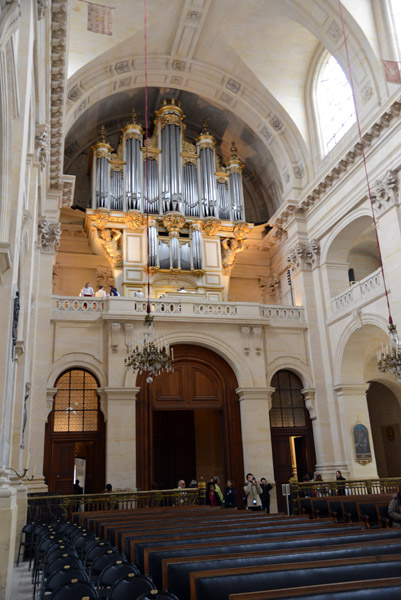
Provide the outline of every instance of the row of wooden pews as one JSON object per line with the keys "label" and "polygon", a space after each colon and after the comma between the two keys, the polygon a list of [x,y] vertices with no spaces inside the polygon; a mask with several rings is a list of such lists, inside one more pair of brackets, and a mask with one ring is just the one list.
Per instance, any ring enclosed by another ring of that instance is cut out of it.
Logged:
{"label": "row of wooden pews", "polygon": [[[158,589],[167,589],[181,600],[254,600],[303,597],[317,600],[326,599],[370,598],[369,600],[401,597],[401,528],[375,530],[365,530],[361,523],[334,523],[332,519],[311,520],[306,516],[293,517],[207,507],[182,506],[176,507],[133,510],[78,513],[74,518],[84,527],[107,539],[134,561],[143,574],[151,575]],[[366,595],[355,596],[358,590]],[[381,587],[375,587],[378,580]]]}

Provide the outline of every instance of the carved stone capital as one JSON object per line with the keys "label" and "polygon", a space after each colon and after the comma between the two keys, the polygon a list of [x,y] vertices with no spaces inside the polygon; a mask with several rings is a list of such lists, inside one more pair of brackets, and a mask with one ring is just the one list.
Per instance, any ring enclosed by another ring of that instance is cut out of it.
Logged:
{"label": "carved stone capital", "polygon": [[124,325],[124,329],[125,343],[127,352],[131,352],[132,349],[134,344],[134,323],[130,322],[125,322]]}
{"label": "carved stone capital", "polygon": [[60,244],[60,240],[62,231],[59,223],[50,223],[46,216],[38,221],[38,246],[42,253],[49,254],[54,254],[58,249]]}
{"label": "carved stone capital", "polygon": [[115,323],[110,323],[110,330],[111,346],[113,354],[118,352],[119,340],[119,336],[121,328],[121,324],[119,323],[113,322]]}
{"label": "carved stone capital", "polygon": [[40,20],[45,16],[47,8],[48,8],[48,1],[46,0],[37,0],[37,12],[38,20]]}
{"label": "carved stone capital", "polygon": [[372,199],[375,210],[380,214],[384,212],[389,207],[394,204],[399,205],[398,188],[398,177],[396,171],[388,170],[383,178],[377,180],[372,188]]}
{"label": "carved stone capital", "polygon": [[290,267],[293,272],[303,269],[310,269],[319,265],[320,255],[320,245],[318,240],[312,240],[309,245],[300,242],[295,245],[290,252],[287,257]]}

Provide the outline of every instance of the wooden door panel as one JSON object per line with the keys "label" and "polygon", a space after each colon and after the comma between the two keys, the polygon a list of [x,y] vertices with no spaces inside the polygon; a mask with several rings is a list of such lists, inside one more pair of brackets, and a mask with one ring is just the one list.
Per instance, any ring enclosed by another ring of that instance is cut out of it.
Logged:
{"label": "wooden door panel", "polygon": [[219,398],[219,388],[218,383],[212,373],[201,366],[195,365],[192,370],[191,376],[189,379],[190,386],[189,395],[189,401],[206,401],[221,404],[221,400]]}
{"label": "wooden door panel", "polygon": [[289,436],[272,435],[272,448],[275,480],[277,488],[277,493],[278,511],[286,511],[286,504],[285,497],[282,496],[281,489],[282,484],[287,483],[289,479],[292,465],[291,462],[291,456]]}
{"label": "wooden door panel", "polygon": [[75,442],[55,442],[53,446],[53,470],[54,485],[53,490],[62,494],[73,494],[73,480],[75,451]]}
{"label": "wooden door panel", "polygon": [[186,394],[185,389],[185,382],[186,378],[185,369],[185,364],[176,365],[173,373],[165,373],[159,376],[159,377],[156,381],[154,403],[166,405],[167,403],[172,404],[185,403],[185,398]]}
{"label": "wooden door panel", "polygon": [[193,411],[153,411],[153,479],[160,489],[175,488],[179,479],[184,479],[188,485],[196,472],[195,447],[194,418]]}

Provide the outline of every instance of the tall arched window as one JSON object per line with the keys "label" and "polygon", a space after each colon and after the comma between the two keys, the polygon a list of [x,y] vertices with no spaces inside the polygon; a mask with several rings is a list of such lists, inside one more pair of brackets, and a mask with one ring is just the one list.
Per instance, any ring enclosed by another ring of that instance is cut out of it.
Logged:
{"label": "tall arched window", "polygon": [[94,376],[85,370],[77,369],[73,369],[68,371],[59,377],[56,383],[57,392],[54,402],[54,421],[53,432],[60,432],[97,431],[98,427],[98,415],[99,403],[97,391],[98,384]]}
{"label": "tall arched window", "polygon": [[301,391],[303,386],[299,378],[293,372],[286,370],[280,370],[273,376],[271,384],[275,389],[272,398],[272,406],[270,414],[271,427],[287,428],[306,427],[306,420],[304,399]]}
{"label": "tall arched window", "polygon": [[354,101],[351,87],[345,74],[338,62],[332,55],[327,55],[321,63],[321,66],[317,76],[315,92],[316,102],[318,117],[318,124],[321,136],[323,155],[327,154],[338,142],[356,121]]}

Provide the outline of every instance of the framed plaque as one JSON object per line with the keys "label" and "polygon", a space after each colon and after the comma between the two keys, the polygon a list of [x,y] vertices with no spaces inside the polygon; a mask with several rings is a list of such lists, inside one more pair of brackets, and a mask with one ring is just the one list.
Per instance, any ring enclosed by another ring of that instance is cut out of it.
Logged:
{"label": "framed plaque", "polygon": [[353,428],[353,436],[356,459],[356,463],[357,462],[362,465],[365,465],[372,461],[371,449],[368,429],[363,424],[359,423]]}

